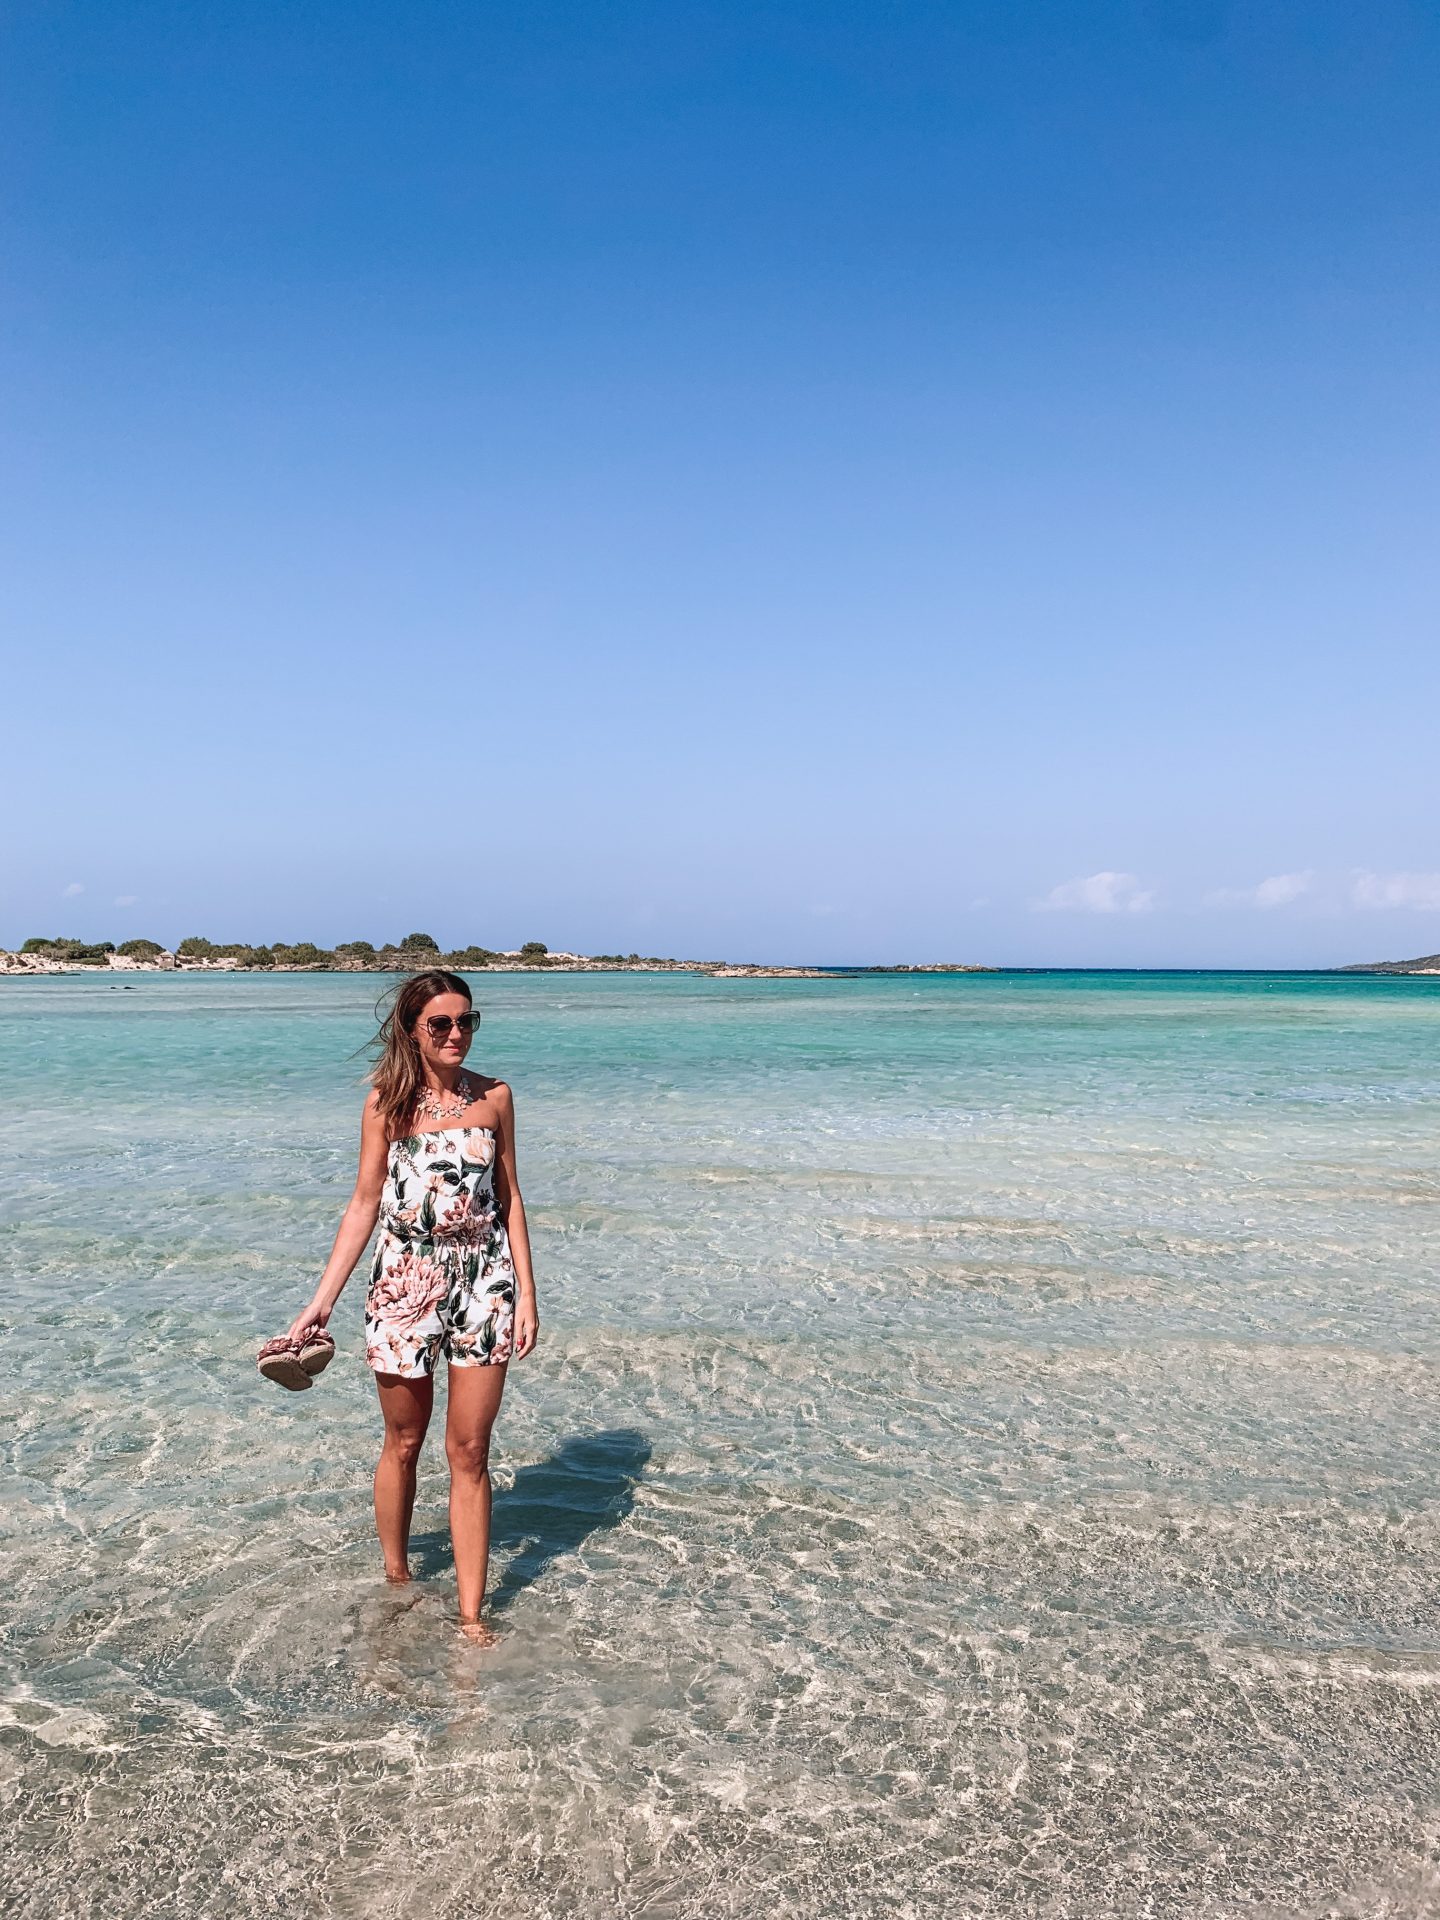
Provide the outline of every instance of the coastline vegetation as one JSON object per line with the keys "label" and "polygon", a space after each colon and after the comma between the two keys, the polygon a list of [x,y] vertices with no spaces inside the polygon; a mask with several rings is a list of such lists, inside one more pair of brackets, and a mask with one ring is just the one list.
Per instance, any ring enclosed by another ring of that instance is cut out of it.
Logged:
{"label": "coastline vegetation", "polygon": [[1430,954],[1406,960],[1351,964],[1337,970],[1345,973],[1394,974],[1416,974],[1429,975],[1440,974],[1440,954]]}
{"label": "coastline vegetation", "polygon": [[543,942],[527,941],[515,952],[475,944],[445,952],[431,935],[413,932],[380,946],[360,938],[325,948],[310,940],[266,944],[218,943],[197,934],[184,937],[170,950],[151,938],[130,938],[117,946],[114,942],[88,943],[75,938],[32,936],[24,941],[20,954],[63,965],[108,966],[113,955],[152,966],[171,951],[179,964],[210,965],[227,962],[242,970],[286,969],[415,971],[428,966],[443,966],[456,970],[474,970],[494,964],[542,967],[560,964]]}
{"label": "coastline vegetation", "polygon": [[107,965],[110,954],[117,950],[112,942],[88,944],[77,939],[32,937],[25,941],[20,951],[69,965]]}
{"label": "coastline vegetation", "polygon": [[400,940],[379,945],[357,938],[326,948],[310,940],[266,944],[218,943],[199,935],[187,935],[170,950],[151,938],[133,937],[118,945],[112,942],[87,943],[76,938],[32,936],[16,954],[0,952],[0,972],[55,971],[79,967],[164,969],[213,968],[253,971],[353,971],[407,973],[441,965],[454,971],[620,968],[681,971],[720,976],[822,976],[837,973],[991,972],[992,967],[950,963],[838,969],[810,966],[736,965],[714,960],[683,960],[634,952],[590,955],[551,952],[543,941],[527,941],[517,949],[493,949],[476,943],[447,951],[428,933],[410,932]]}

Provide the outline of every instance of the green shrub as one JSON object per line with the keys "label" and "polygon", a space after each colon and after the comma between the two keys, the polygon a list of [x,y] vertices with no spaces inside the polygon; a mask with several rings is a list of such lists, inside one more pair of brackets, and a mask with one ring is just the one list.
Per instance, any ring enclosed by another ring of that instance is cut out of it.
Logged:
{"label": "green shrub", "polygon": [[265,969],[275,966],[275,955],[270,949],[263,947],[241,947],[234,953],[240,967],[246,969]]}
{"label": "green shrub", "polygon": [[121,956],[139,959],[155,959],[164,949],[157,942],[143,938],[131,938],[120,944],[116,950]]}
{"label": "green shrub", "polygon": [[115,950],[113,943],[87,943],[78,939],[58,937],[52,939],[33,937],[26,940],[20,951],[40,955],[65,963],[100,964]]}
{"label": "green shrub", "polygon": [[547,956],[548,950],[545,944],[535,941],[531,941],[523,944],[519,951],[519,957],[524,961],[534,962]]}
{"label": "green shrub", "polygon": [[364,940],[358,940],[340,944],[335,950],[336,954],[355,958],[370,959],[375,958],[376,950],[372,943]]}
{"label": "green shrub", "polygon": [[402,951],[415,950],[423,950],[439,954],[438,944],[429,934],[419,933],[413,933],[406,936],[400,945]]}
{"label": "green shrub", "polygon": [[444,965],[449,968],[458,970],[480,968],[485,966],[500,957],[495,951],[473,945],[465,949],[454,951],[443,956]]}
{"label": "green shrub", "polygon": [[202,937],[193,936],[182,939],[175,950],[178,957],[189,958],[210,958],[215,956],[218,951],[212,942]]}
{"label": "green shrub", "polygon": [[276,943],[272,950],[274,964],[321,967],[333,964],[335,956],[332,951],[321,949],[311,941],[292,944]]}

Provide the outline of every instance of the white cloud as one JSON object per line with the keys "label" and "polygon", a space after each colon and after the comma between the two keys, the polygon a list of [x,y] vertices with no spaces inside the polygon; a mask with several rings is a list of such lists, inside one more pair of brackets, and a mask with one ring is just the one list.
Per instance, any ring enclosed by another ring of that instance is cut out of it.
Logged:
{"label": "white cloud", "polygon": [[62,891],[62,898],[75,898],[85,891],[83,884],[73,880]]}
{"label": "white cloud", "polygon": [[1267,910],[1290,904],[1311,890],[1315,877],[1313,870],[1270,876],[1251,888],[1218,889],[1206,895],[1206,904],[1213,906],[1240,906]]}
{"label": "white cloud", "polygon": [[1314,877],[1312,871],[1268,876],[1253,889],[1256,908],[1269,909],[1289,904],[1309,891]]}
{"label": "white cloud", "polygon": [[1356,907],[1364,909],[1407,909],[1440,912],[1440,872],[1400,872],[1387,874],[1359,871],[1354,874],[1351,889],[1351,900]]}
{"label": "white cloud", "polygon": [[1046,897],[1031,904],[1037,911],[1076,911],[1093,913],[1148,912],[1154,904],[1154,892],[1143,888],[1137,876],[1127,873],[1103,871],[1090,876],[1079,878],[1057,885]]}
{"label": "white cloud", "polygon": [[131,894],[116,896],[113,904],[118,907],[126,908],[134,906],[138,903],[139,896]]}

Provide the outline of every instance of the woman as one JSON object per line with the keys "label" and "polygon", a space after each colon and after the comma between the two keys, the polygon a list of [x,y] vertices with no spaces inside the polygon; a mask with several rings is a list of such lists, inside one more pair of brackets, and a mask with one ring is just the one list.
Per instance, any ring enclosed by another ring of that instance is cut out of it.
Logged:
{"label": "woman", "polygon": [[389,1581],[409,1582],[407,1553],[419,1453],[430,1420],[437,1355],[448,1361],[447,1454],[452,1478],[449,1507],[462,1632],[481,1645],[495,1637],[480,1621],[488,1561],[491,1506],[488,1448],[510,1358],[524,1358],[537,1343],[538,1319],[524,1207],[516,1175],[513,1100],[507,1084],[462,1070],[478,1018],[464,979],[437,968],[415,975],[399,988],[377,1037],[381,1050],[364,1110],[358,1178],[316,1293],[286,1336],[299,1347],[308,1329],[324,1327],[377,1222],[380,1226],[365,1309],[367,1359],[376,1376],[385,1432],[374,1480],[375,1518]]}

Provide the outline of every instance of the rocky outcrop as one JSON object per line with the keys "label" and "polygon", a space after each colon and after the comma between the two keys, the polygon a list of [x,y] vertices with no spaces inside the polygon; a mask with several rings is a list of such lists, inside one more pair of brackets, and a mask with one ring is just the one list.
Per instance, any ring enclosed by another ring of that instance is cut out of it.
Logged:
{"label": "rocky outcrop", "polygon": [[1343,973],[1389,974],[1406,975],[1440,975],[1440,953],[1408,960],[1367,963],[1357,963],[1334,970]]}

